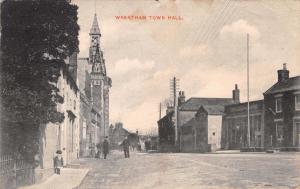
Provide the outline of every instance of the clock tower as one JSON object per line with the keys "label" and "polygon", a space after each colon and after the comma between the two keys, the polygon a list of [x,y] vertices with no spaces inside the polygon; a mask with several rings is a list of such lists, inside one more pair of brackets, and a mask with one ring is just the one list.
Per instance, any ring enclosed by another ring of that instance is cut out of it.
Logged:
{"label": "clock tower", "polygon": [[89,34],[91,39],[90,43],[89,54],[89,63],[92,64],[91,77],[91,98],[93,106],[100,114],[100,118],[98,128],[99,126],[101,131],[98,135],[100,141],[102,141],[106,135],[107,137],[109,133],[108,131],[109,127],[109,90],[111,86],[111,78],[107,76],[105,62],[103,55],[103,51],[101,49],[100,43],[100,39],[101,35],[97,19],[97,15],[95,13],[92,26]]}

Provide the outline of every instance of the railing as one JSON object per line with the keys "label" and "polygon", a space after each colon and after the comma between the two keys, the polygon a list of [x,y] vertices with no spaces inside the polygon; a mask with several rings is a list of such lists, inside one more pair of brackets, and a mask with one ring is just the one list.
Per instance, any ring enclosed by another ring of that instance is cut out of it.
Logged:
{"label": "railing", "polygon": [[22,159],[14,158],[15,157],[8,155],[4,155],[6,156],[0,156],[0,188],[11,189],[18,188],[16,187],[33,184],[35,180],[34,173],[34,167],[31,165],[27,163]]}

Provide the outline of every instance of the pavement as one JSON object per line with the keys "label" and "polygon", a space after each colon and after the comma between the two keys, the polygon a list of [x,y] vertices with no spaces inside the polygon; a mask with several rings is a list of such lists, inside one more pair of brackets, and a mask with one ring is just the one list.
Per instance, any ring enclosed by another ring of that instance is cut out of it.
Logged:
{"label": "pavement", "polygon": [[132,153],[129,159],[125,159],[122,153],[116,151],[109,154],[108,159],[84,159],[80,160],[85,167],[91,169],[82,182],[76,189],[154,189],[159,188],[163,189],[167,188],[176,189],[195,188],[199,189],[230,188],[265,188],[276,188],[283,189],[300,188],[300,153],[276,153],[272,154],[262,153],[239,153],[235,152],[222,154],[174,153]]}
{"label": "pavement", "polygon": [[77,169],[67,168],[63,168],[60,175],[54,174],[41,183],[32,185],[30,186],[21,187],[20,189],[72,189],[78,186],[86,175],[87,175],[88,171],[88,169]]}

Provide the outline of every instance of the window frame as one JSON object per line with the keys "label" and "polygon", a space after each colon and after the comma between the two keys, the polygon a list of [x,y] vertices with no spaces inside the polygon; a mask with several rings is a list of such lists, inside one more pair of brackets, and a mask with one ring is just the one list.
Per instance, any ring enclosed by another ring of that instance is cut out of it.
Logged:
{"label": "window frame", "polygon": [[[295,109],[296,111],[300,111],[300,94],[295,94]],[[297,103],[297,100],[298,100],[298,103]],[[297,97],[298,97],[298,98]],[[298,104],[298,105],[297,105]]]}
{"label": "window frame", "polygon": [[[275,97],[275,109],[276,113],[278,113],[282,112],[282,97]],[[280,106],[278,105],[279,104],[278,101],[280,101]],[[280,107],[280,109],[278,108]]]}

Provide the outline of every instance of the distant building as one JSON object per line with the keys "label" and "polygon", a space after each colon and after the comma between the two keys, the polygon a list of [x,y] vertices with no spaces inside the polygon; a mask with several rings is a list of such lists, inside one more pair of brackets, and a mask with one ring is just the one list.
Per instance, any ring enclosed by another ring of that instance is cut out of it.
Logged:
{"label": "distant building", "polygon": [[111,148],[120,148],[120,145],[123,140],[131,133],[123,127],[123,123],[119,123],[121,122],[115,124],[115,127],[112,126],[114,125],[111,125],[109,131],[110,131],[109,135],[109,139]]}
{"label": "distant building", "polygon": [[163,152],[166,152],[175,151],[175,128],[173,119],[174,115],[174,111],[168,111],[167,109],[167,114],[157,122],[158,124],[158,135],[159,150]]}
{"label": "distant building", "polygon": [[[221,143],[222,149],[229,150],[239,149],[248,147],[248,140],[247,136],[248,130],[248,103],[247,102],[243,103],[235,104],[225,106],[225,115],[223,116],[222,133],[222,141]],[[262,99],[257,101],[253,101],[249,102],[249,106],[250,124],[250,135],[251,139],[250,139],[252,147],[258,147],[262,148],[264,145],[263,139],[264,135],[263,133],[264,129],[264,104]]]}
{"label": "distant building", "polygon": [[265,137],[264,141],[266,147],[293,147],[300,148],[300,76],[293,77],[289,77],[289,71],[286,67],[286,64],[283,64],[283,68],[280,70],[278,70],[278,81],[264,93],[265,115]]}
{"label": "distant building", "polygon": [[162,151],[166,151],[173,149],[172,151],[208,151],[213,150],[220,149],[221,145],[221,137],[222,117],[224,114],[224,106],[232,104],[239,103],[239,90],[236,85],[233,91],[232,98],[191,98],[185,101],[185,95],[183,91],[179,91],[178,104],[177,114],[178,132],[178,144],[175,144],[175,132],[174,121],[176,120],[174,116],[174,111],[167,110],[166,115],[158,121],[159,141],[159,149]]}
{"label": "distant building", "polygon": [[221,148],[221,139],[222,117],[224,114],[224,106],[240,102],[239,101],[239,90],[236,84],[232,98],[191,98],[185,102],[186,101],[182,101],[184,93],[180,93],[179,98],[179,104],[181,104],[178,108],[178,123],[179,143],[179,147],[180,151],[208,151],[212,150],[214,151]]}

